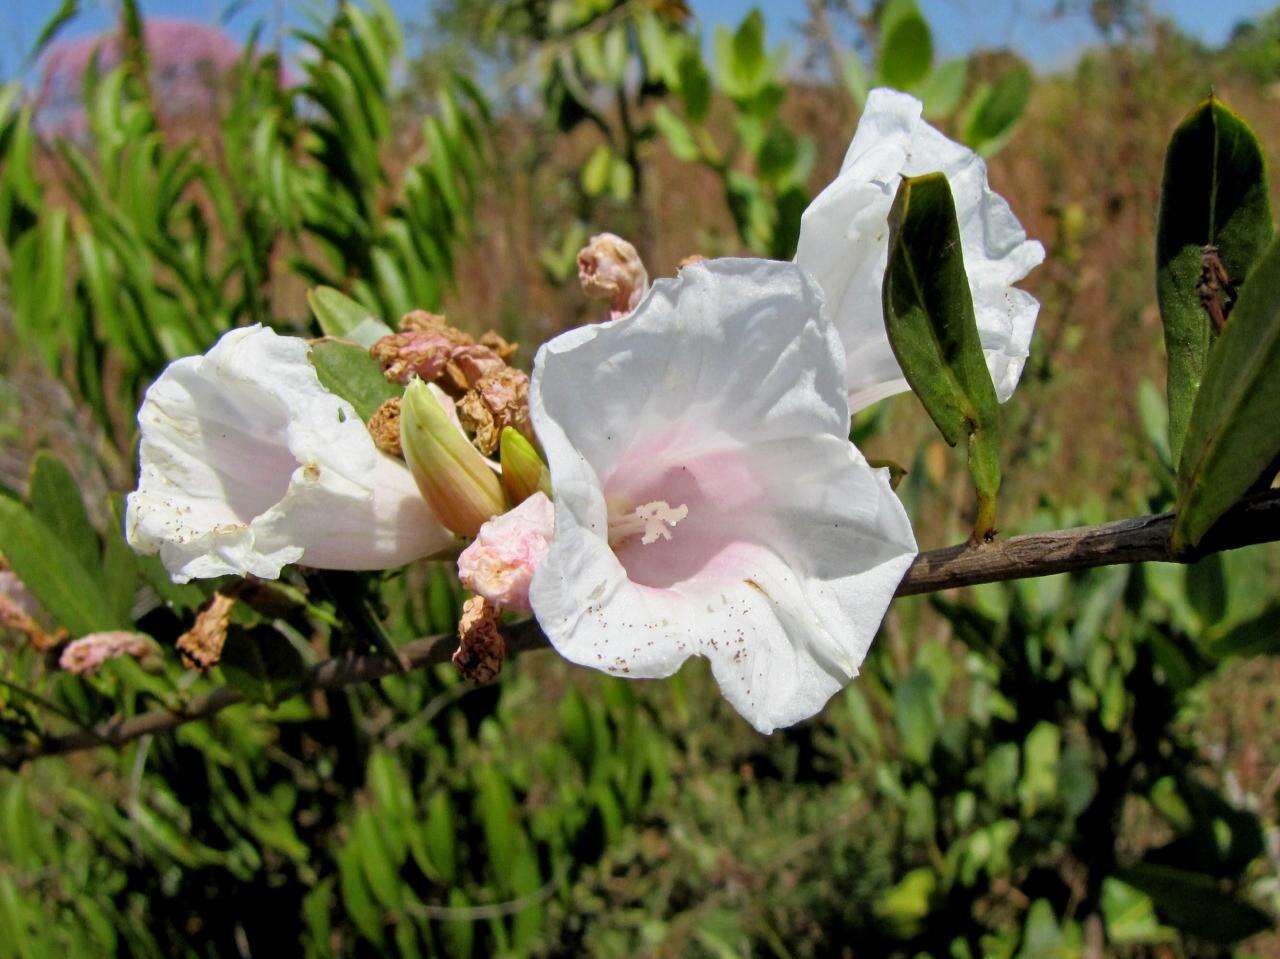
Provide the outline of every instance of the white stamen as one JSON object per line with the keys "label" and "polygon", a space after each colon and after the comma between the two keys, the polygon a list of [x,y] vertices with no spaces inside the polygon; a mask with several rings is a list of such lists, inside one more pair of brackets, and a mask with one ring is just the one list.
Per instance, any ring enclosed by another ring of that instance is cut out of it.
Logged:
{"label": "white stamen", "polygon": [[688,507],[683,505],[673,508],[665,501],[652,501],[638,507],[632,512],[618,516],[611,516],[609,522],[609,538],[611,542],[618,543],[642,532],[641,545],[649,545],[661,539],[669,541],[672,537],[671,529],[688,516]]}

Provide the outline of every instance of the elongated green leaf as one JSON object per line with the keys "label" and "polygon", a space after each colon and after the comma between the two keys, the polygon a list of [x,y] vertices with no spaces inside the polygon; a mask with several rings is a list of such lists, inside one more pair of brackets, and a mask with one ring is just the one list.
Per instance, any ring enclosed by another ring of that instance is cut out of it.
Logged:
{"label": "elongated green leaf", "polygon": [[721,90],[736,101],[743,101],[755,96],[768,83],[770,76],[770,64],[765,45],[765,25],[763,16],[759,9],[753,9],[733,32],[724,27],[718,27],[714,36],[715,66],[716,79]]}
{"label": "elongated green leaf", "polygon": [[[1171,447],[1175,462],[1180,459],[1188,424],[1216,332],[1209,310],[1229,305],[1231,285],[1241,281],[1269,243],[1273,232],[1263,159],[1258,142],[1245,122],[1212,96],[1191,112],[1175,130],[1166,153],[1157,239],[1157,291],[1168,357],[1168,393]],[[1228,290],[1213,291],[1225,283],[1216,266],[1220,263]]]}
{"label": "elongated green leaf", "polygon": [[931,31],[915,0],[889,0],[880,17],[881,44],[878,65],[879,80],[884,84],[902,90],[912,89],[928,76],[933,56],[933,48]]}
{"label": "elongated green leaf", "polygon": [[61,6],[45,24],[42,28],[28,54],[28,63],[34,63],[67,23],[74,19],[80,12],[79,0],[63,0]]}
{"label": "elongated green leaf", "polygon": [[62,539],[22,503],[8,498],[0,498],[0,549],[23,582],[57,621],[75,636],[128,624],[114,618],[110,602],[96,579],[83,568]]}
{"label": "elongated green leaf", "polygon": [[981,85],[966,108],[962,139],[984,157],[994,155],[1007,143],[1026,108],[1032,88],[1032,74],[1027,66],[1019,64],[994,83]]}
{"label": "elongated green leaf", "polygon": [[88,517],[77,483],[64,463],[48,451],[40,451],[33,459],[30,478],[29,499],[32,512],[59,539],[87,573],[96,575],[101,568],[98,536]]}
{"label": "elongated green leaf", "polygon": [[104,538],[101,567],[103,588],[112,606],[113,618],[121,622],[130,622],[134,598],[139,578],[139,565],[138,558],[126,541],[124,531],[124,503],[122,497],[116,495],[111,498],[110,505],[111,524]]}
{"label": "elongated green leaf", "polygon": [[1198,544],[1214,522],[1249,490],[1280,455],[1280,367],[1280,239],[1276,240],[1251,273],[1223,333],[1211,348],[1188,425],[1178,475],[1179,496],[1173,538],[1174,551]]}
{"label": "elongated green leaf", "polygon": [[987,539],[994,531],[995,498],[1000,486],[998,403],[981,345],[963,259],[954,204],[945,175],[930,174],[902,180],[890,214],[889,258],[883,286],[883,309],[890,343],[907,380],[948,443],[954,446],[963,439],[968,441],[969,467],[978,494],[979,512],[974,537]]}
{"label": "elongated green leaf", "polygon": [[949,116],[955,112],[959,106],[964,92],[968,73],[968,60],[959,58],[944,62],[934,69],[916,91],[923,103],[925,116],[931,120]]}
{"label": "elongated green leaf", "polygon": [[1167,923],[1200,938],[1219,943],[1230,944],[1273,927],[1273,920],[1260,909],[1224,891],[1213,877],[1170,867],[1143,863],[1119,872],[1117,878],[1149,896]]}
{"label": "elongated green leaf", "polygon": [[334,339],[322,339],[313,343],[310,356],[322,384],[329,390],[352,404],[363,421],[367,422],[384,402],[403,393],[402,388],[387,381],[377,363],[365,349],[346,341]]}
{"label": "elongated green leaf", "polygon": [[350,340],[367,349],[382,336],[389,335],[393,330],[359,303],[332,287],[318,286],[307,292],[307,301],[324,335],[330,337]]}

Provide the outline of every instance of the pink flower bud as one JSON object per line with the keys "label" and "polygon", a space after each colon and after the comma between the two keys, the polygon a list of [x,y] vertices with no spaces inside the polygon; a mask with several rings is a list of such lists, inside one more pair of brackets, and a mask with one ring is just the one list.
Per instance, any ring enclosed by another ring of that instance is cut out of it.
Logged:
{"label": "pink flower bud", "polygon": [[459,576],[464,586],[501,608],[522,612],[531,612],[528,598],[529,586],[536,569],[546,556],[554,530],[554,506],[544,493],[533,494],[516,508],[484,523],[474,542],[461,553],[458,560]]}
{"label": "pink flower bud", "polygon": [[610,232],[593,237],[578,255],[579,278],[584,292],[589,298],[609,301],[612,320],[627,315],[638,305],[650,285],[648,275],[635,246]]}

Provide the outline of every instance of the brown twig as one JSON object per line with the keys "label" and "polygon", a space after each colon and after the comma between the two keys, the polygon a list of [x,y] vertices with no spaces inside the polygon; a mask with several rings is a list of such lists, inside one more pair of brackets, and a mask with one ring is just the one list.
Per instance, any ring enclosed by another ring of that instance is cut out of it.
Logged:
{"label": "brown twig", "polygon": [[[960,545],[920,553],[898,586],[897,596],[914,595],[985,583],[1037,577],[1103,566],[1154,561],[1185,562],[1218,552],[1280,540],[1280,490],[1271,490],[1242,502],[1227,513],[1192,556],[1173,556],[1168,545],[1174,517],[1169,513],[1047,533],[1025,535],[982,545]],[[141,737],[166,732],[186,723],[203,719],[246,699],[236,688],[224,686],[192,699],[179,708],[156,710],[130,718],[116,717],[93,728],[49,736],[0,751],[0,764],[14,767],[41,756],[67,753],[105,745],[118,748]],[[329,659],[310,668],[303,686],[303,692],[338,688],[377,680],[410,669],[419,669],[448,661],[454,650],[453,635],[422,638],[399,648],[400,660],[372,654]],[[549,645],[535,621],[528,620],[506,628],[508,658]]]}

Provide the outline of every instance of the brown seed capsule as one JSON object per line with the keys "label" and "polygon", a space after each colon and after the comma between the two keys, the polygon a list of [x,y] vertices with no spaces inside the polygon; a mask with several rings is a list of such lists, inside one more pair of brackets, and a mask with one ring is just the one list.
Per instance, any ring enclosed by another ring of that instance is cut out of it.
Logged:
{"label": "brown seed capsule", "polygon": [[497,678],[506,653],[506,645],[497,624],[497,609],[488,601],[478,596],[467,600],[463,606],[462,615],[458,625],[459,646],[452,659],[464,679],[479,684],[486,684]]}

